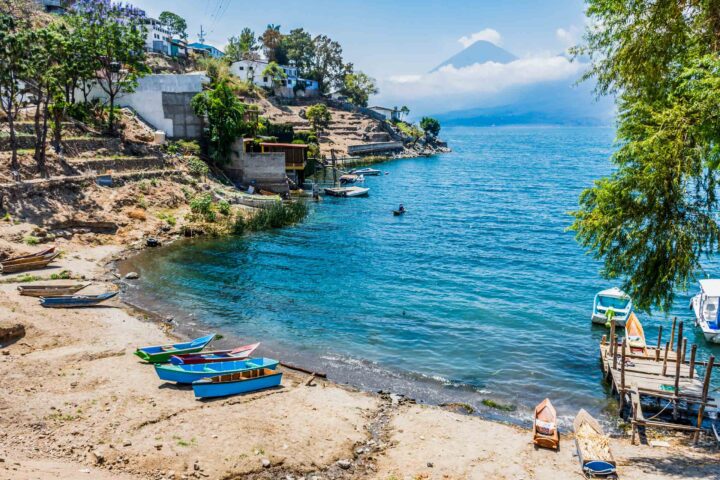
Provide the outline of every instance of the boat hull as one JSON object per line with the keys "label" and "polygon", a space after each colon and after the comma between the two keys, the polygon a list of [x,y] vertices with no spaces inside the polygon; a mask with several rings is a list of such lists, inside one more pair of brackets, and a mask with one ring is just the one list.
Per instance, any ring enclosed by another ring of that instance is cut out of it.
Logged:
{"label": "boat hull", "polygon": [[89,307],[97,305],[116,296],[118,292],[114,292],[95,296],[59,296],[44,298],[46,297],[41,297],[41,306],[48,308],[72,308]]}
{"label": "boat hull", "polygon": [[[592,323],[605,326],[607,323],[607,319],[604,315],[596,314],[594,312],[591,319]],[[627,320],[627,318],[621,318],[616,316],[614,318],[616,327],[624,328]]]}
{"label": "boat hull", "polygon": [[264,368],[272,370],[276,369],[279,362],[277,360],[265,359],[251,359],[253,360],[240,361],[222,362],[207,364],[175,365],[155,365],[155,369],[158,376],[161,380],[183,384],[191,384],[196,381],[205,378],[241,372],[255,369]]}
{"label": "boat hull", "polygon": [[231,350],[210,351],[192,354],[177,354],[173,355],[169,358],[170,363],[177,365],[184,364],[190,364],[213,363],[247,359],[251,356],[254,350],[261,344],[257,343]]}
{"label": "boat hull", "polygon": [[706,320],[703,318],[700,306],[701,300],[701,295],[699,294],[692,298],[690,307],[694,310],[696,326],[700,328],[706,341],[710,343],[720,344],[720,330],[711,328]]}
{"label": "boat hull", "polygon": [[236,381],[216,383],[201,381],[193,382],[192,386],[196,398],[207,398],[222,397],[253,392],[265,389],[276,387],[281,384],[282,372],[276,372],[268,375]]}
{"label": "boat hull", "polygon": [[150,353],[146,352],[141,349],[136,350],[135,355],[144,360],[151,363],[165,363],[169,362],[171,357],[175,355],[184,354],[192,354],[200,352],[204,348],[204,344],[203,346],[193,348],[163,352],[155,353]]}
{"label": "boat hull", "polygon": [[215,338],[215,333],[186,342],[174,344],[140,347],[133,353],[138,357],[150,363],[167,363],[173,355],[177,355],[198,353],[203,349]]}

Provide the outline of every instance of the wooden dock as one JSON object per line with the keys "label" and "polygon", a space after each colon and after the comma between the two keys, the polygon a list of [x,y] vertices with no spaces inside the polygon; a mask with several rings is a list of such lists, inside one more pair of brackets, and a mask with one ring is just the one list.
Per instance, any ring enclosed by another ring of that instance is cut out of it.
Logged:
{"label": "wooden dock", "polygon": [[[624,337],[619,343],[616,337],[614,320],[611,324],[610,339],[604,336],[600,345],[601,364],[605,379],[611,384],[613,392],[619,396],[620,414],[624,412],[626,405],[630,405],[633,429],[633,441],[638,427],[652,427],[669,428],[693,432],[696,443],[702,430],[702,422],[707,410],[718,408],[718,399],[709,395],[709,389],[715,357],[710,357],[708,362],[696,362],[697,345],[693,345],[688,353],[687,339],[683,338],[683,322],[679,323],[675,340],[676,323],[674,319],[671,340],[662,345],[662,328],[661,326],[656,347],[630,348]],[[664,409],[672,406],[673,422],[665,422],[645,417],[642,411],[641,398],[652,399],[666,402]],[[693,417],[697,414],[695,425],[680,423],[680,419]],[[698,371],[698,367],[705,369],[703,375]]]}

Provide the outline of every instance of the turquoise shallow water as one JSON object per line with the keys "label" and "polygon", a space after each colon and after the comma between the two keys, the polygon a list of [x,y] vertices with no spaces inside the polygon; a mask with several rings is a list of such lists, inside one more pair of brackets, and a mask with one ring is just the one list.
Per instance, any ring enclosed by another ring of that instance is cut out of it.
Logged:
{"label": "turquoise shallow water", "polygon": [[[573,415],[579,406],[600,413],[608,403],[598,364],[598,343],[606,329],[591,326],[589,318],[594,292],[612,285],[599,277],[599,264],[586,255],[566,230],[571,220],[566,213],[576,207],[578,194],[596,178],[609,173],[613,129],[520,127],[514,128],[452,128],[443,132],[455,153],[429,158],[397,160],[378,166],[390,175],[368,178],[369,198],[327,199],[314,207],[307,221],[297,227],[238,239],[179,242],[167,248],[149,251],[132,261],[143,277],[127,294],[131,299],[145,305],[159,304],[183,325],[206,330],[200,323],[240,339],[263,342],[266,353],[329,372],[330,377],[370,389],[391,389],[428,402],[464,401],[490,414],[480,403],[484,397],[518,406],[519,418],[546,396],[550,396],[563,415]],[[687,294],[681,294],[673,313],[687,320],[691,340],[699,343],[704,356],[710,349],[691,328]],[[653,339],[665,317],[643,318],[648,338]],[[409,213],[397,218],[390,213],[402,201]]]}

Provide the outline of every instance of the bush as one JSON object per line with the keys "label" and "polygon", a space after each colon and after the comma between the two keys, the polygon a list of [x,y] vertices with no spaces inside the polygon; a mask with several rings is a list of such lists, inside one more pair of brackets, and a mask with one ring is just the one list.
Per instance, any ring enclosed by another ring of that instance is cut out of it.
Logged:
{"label": "bush", "polygon": [[59,273],[54,273],[49,277],[53,280],[65,280],[70,279],[72,278],[71,273],[71,272],[67,270],[64,270]]}
{"label": "bush", "polygon": [[227,201],[223,200],[221,200],[218,204],[218,210],[222,215],[227,216],[231,213],[231,206]]}
{"label": "bush", "polygon": [[277,137],[279,142],[287,143],[292,141],[294,137],[294,128],[292,124],[286,123],[280,123],[276,124],[274,123],[268,122],[266,129],[266,136],[270,136]]}
{"label": "bush", "polygon": [[163,213],[165,212],[157,214],[157,218],[166,222],[169,226],[174,227],[176,226],[177,222],[176,218],[170,213]]}
{"label": "bush", "polygon": [[277,202],[268,207],[263,207],[251,218],[245,222],[245,228],[249,231],[259,231],[273,229],[295,224],[303,220],[306,216],[308,212],[308,206],[303,202],[297,202],[283,203]]}
{"label": "bush", "polygon": [[199,195],[193,198],[190,202],[190,208],[192,213],[199,215],[205,220],[209,222],[214,222],[216,218],[214,208],[212,194],[206,194],[204,195]]}
{"label": "bush", "polygon": [[144,195],[139,195],[136,202],[138,206],[139,207],[146,210],[148,207],[148,205]]}
{"label": "bush", "polygon": [[328,126],[332,118],[331,114],[326,105],[321,103],[319,103],[309,107],[306,111],[306,116],[312,127],[315,132],[321,131]]}
{"label": "bush", "polygon": [[31,246],[38,245],[40,242],[39,238],[38,238],[34,236],[30,235],[25,237],[24,236],[23,242],[24,240],[24,243]]}
{"label": "bush", "polygon": [[190,174],[196,177],[206,177],[209,172],[209,168],[207,164],[198,157],[193,156],[188,158],[188,167]]}
{"label": "bush", "polygon": [[293,143],[299,142],[306,144],[318,144],[318,139],[316,134],[312,132],[306,131],[295,132]]}

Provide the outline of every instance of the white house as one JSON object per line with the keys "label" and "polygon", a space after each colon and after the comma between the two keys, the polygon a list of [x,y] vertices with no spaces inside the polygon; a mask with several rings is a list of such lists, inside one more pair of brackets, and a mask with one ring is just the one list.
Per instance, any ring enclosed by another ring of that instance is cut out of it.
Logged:
{"label": "white house", "polygon": [[396,108],[390,108],[379,106],[373,106],[368,108],[369,109],[385,117],[386,120],[395,121],[400,120],[400,111]]}
{"label": "white house", "polygon": [[317,81],[304,79],[298,76],[298,68],[292,65],[288,66],[280,66],[286,74],[286,78],[280,81],[280,85],[273,85],[273,79],[263,73],[269,64],[266,60],[241,60],[232,64],[230,68],[231,73],[244,80],[265,88],[276,88],[276,93],[281,96],[288,97],[300,96],[304,97],[315,96],[319,94],[319,85]]}
{"label": "white house", "polygon": [[156,19],[150,18],[146,18],[144,22],[147,30],[146,34],[145,47],[146,51],[161,53],[167,55],[171,54],[172,33]]}

